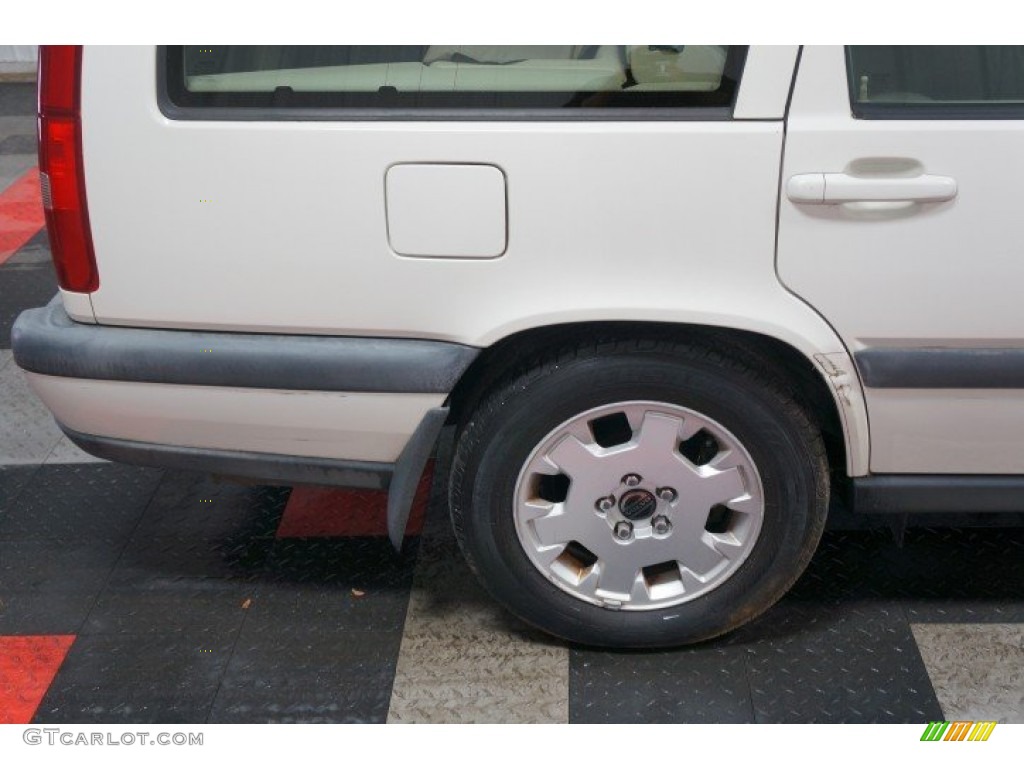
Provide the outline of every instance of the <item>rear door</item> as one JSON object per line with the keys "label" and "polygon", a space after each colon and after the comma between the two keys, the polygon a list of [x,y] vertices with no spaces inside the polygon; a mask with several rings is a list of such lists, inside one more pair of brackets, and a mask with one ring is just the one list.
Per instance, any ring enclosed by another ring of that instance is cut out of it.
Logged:
{"label": "rear door", "polygon": [[780,216],[778,267],[782,281],[832,323],[854,355],[864,383],[871,429],[871,471],[883,473],[1024,474],[1024,230],[1020,186],[1024,173],[1024,47],[998,46],[811,47],[803,50],[789,114]]}

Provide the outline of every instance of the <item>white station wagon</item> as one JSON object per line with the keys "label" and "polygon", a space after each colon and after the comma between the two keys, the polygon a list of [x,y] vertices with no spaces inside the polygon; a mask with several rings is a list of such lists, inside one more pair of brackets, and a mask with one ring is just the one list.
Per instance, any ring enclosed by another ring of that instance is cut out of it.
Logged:
{"label": "white station wagon", "polygon": [[833,496],[862,513],[995,512],[1024,510],[1024,220],[1017,183],[1024,175],[1024,47],[571,46],[53,47],[41,51],[40,170],[60,297],[21,316],[14,330],[14,357],[66,433],[87,451],[113,460],[291,482],[388,489],[389,534],[400,546],[416,483],[445,423],[455,426],[455,447],[448,483],[454,528],[470,565],[497,600],[534,625],[573,641],[619,647],[667,646],[715,637],[763,613],[797,579],[817,546]]}

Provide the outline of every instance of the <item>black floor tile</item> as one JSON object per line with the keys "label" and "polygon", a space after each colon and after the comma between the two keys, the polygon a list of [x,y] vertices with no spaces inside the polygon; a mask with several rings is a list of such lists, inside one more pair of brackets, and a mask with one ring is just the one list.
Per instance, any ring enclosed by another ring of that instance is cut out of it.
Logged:
{"label": "black floor tile", "polygon": [[96,599],[95,594],[90,592],[16,591],[4,590],[0,595],[0,635],[32,635],[77,634]]}
{"label": "black floor tile", "polygon": [[390,697],[390,681],[385,682],[385,674],[394,675],[384,664],[381,671],[368,670],[365,676],[352,673],[343,678],[324,682],[319,678],[302,677],[295,679],[280,677],[261,679],[246,689],[230,686],[221,688],[209,717],[212,723],[386,723]]}
{"label": "black floor tile", "polygon": [[245,539],[273,537],[290,493],[290,487],[251,486],[219,481],[206,474],[171,470],[165,473],[151,506],[140,526],[140,534],[156,536],[165,533],[192,532],[199,536],[222,539],[226,538]]}
{"label": "black floor tile", "polygon": [[127,539],[144,513],[160,480],[162,471],[116,464],[84,463],[45,465],[39,468],[0,523],[0,540],[15,539],[60,540],[123,542]]}
{"label": "black floor tile", "polygon": [[222,632],[190,635],[95,635],[78,637],[39,707],[35,719],[36,723],[188,723],[205,722],[230,653],[234,637]]}
{"label": "black floor tile", "polygon": [[287,499],[288,488],[252,487],[220,483],[199,474],[172,472],[164,477],[150,506],[136,528],[111,579],[112,587],[188,592],[231,588],[240,589],[265,577],[267,559],[275,543],[273,535]]}
{"label": "black floor tile", "polygon": [[378,589],[360,589],[343,585],[324,586],[308,585],[276,585],[263,583],[259,585],[247,614],[246,625],[247,630],[264,633],[287,631],[291,628],[348,629],[400,634],[403,628],[409,600],[409,586]]}
{"label": "black floor tile", "polygon": [[40,468],[40,464],[30,464],[28,465],[13,465],[0,466],[0,526],[2,526],[9,512],[17,502],[20,494],[29,483]]}
{"label": "black floor tile", "polygon": [[46,305],[57,292],[56,278],[51,264],[46,262],[26,265],[8,263],[0,266],[0,348],[7,349],[11,348],[10,331],[15,319],[23,310]]}
{"label": "black floor tile", "polygon": [[261,678],[286,677],[316,677],[323,680],[344,678],[349,673],[375,669],[382,664],[394,664],[397,660],[401,637],[399,633],[391,634],[328,626],[314,627],[285,627],[281,631],[272,633],[252,631],[246,626],[239,637],[225,677],[225,684],[247,685]]}
{"label": "black floor tile", "polygon": [[206,633],[227,634],[238,633],[252,599],[243,590],[182,588],[180,584],[168,589],[138,588],[109,588],[103,591],[93,605],[81,629],[81,634],[120,634],[124,635],[169,634],[193,635]]}
{"label": "black floor tile", "polygon": [[242,722],[256,721],[289,722],[385,722],[401,638],[400,632],[385,633],[360,630],[352,631],[330,626],[283,626],[270,633],[253,628],[247,623],[238,642],[218,694],[211,717],[213,721]]}
{"label": "black floor tile", "polygon": [[745,723],[754,721],[754,713],[745,668],[744,653],[736,648],[702,646],[683,650],[648,652],[610,652],[573,648],[570,653],[569,698],[569,717],[571,723]]}
{"label": "black floor tile", "polygon": [[354,537],[322,539],[278,539],[272,543],[265,565],[264,582],[280,584],[313,584],[319,586],[346,586],[360,590],[373,592],[391,588],[407,588],[411,583],[415,558],[409,554],[398,556],[386,537]]}
{"label": "black floor tile", "polygon": [[913,621],[953,621],[959,619],[978,622],[1024,621],[1024,528],[914,529],[907,531],[900,545],[888,531],[827,532],[808,570],[793,589],[787,599],[822,605],[840,604],[851,601],[902,606]]}
{"label": "black floor tile", "polygon": [[765,616],[733,634],[727,641],[731,647],[744,650],[755,715],[758,722],[861,723],[917,723],[942,718],[941,710],[902,609],[853,602],[827,607],[785,599]]}
{"label": "black floor tile", "polygon": [[65,593],[70,594],[84,593],[96,595],[109,577],[120,554],[122,545],[92,540],[0,540],[0,596],[9,592]]}

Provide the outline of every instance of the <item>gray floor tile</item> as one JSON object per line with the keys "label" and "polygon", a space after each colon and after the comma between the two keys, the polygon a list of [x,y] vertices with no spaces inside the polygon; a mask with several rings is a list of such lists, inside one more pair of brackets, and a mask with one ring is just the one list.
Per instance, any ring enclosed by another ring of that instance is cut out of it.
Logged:
{"label": "gray floor tile", "polygon": [[1024,723],[1024,624],[929,624],[912,624],[913,632],[946,720],[995,720],[1001,723]]}
{"label": "gray floor tile", "polygon": [[15,364],[9,364],[0,369],[0,464],[17,463],[43,463],[63,436],[50,413],[29,388],[21,370]]}
{"label": "gray floor tile", "polygon": [[[459,552],[442,503],[435,497],[420,545],[387,722],[463,723],[468,722],[526,723],[569,722],[569,658],[567,646],[527,627],[498,606],[478,585]],[[442,483],[437,483],[434,494],[443,497]]]}

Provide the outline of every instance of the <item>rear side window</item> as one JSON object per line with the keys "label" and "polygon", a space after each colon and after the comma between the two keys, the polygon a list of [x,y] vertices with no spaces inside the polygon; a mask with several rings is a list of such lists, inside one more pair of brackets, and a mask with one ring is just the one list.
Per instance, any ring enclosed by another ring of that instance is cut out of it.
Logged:
{"label": "rear side window", "polygon": [[496,112],[505,119],[511,112],[532,111],[567,113],[571,111],[681,109],[732,109],[747,49],[734,46],[647,45],[485,46],[428,45],[420,46],[170,46],[162,51],[164,95],[172,106],[189,110],[232,110],[243,119],[246,111],[262,113],[261,117],[302,118],[295,112],[325,110],[371,114],[375,117],[430,117],[432,112]]}
{"label": "rear side window", "polygon": [[1017,118],[1024,116],[1024,46],[847,46],[849,84],[854,115],[863,118],[931,118],[935,119],[1004,117]]}

